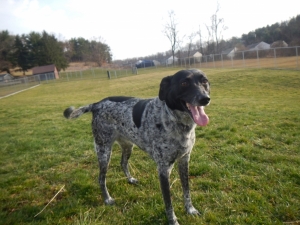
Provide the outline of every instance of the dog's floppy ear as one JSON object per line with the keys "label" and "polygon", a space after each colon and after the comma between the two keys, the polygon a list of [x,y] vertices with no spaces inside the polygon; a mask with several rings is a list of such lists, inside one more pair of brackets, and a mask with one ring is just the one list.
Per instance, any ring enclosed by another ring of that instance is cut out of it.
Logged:
{"label": "dog's floppy ear", "polygon": [[162,101],[166,100],[167,96],[167,94],[171,86],[171,84],[172,76],[166,76],[168,77],[164,77],[161,82],[160,85],[159,95],[159,99]]}

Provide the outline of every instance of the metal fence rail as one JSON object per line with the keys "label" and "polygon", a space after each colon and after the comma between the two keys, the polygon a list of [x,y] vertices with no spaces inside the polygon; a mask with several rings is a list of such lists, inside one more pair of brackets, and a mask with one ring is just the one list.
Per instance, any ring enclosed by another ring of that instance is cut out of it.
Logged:
{"label": "metal fence rail", "polygon": [[19,79],[7,80],[3,82],[0,82],[0,97],[6,96],[32,87],[40,84],[41,82],[39,78],[40,77],[32,76],[27,76],[29,77],[24,77]]}
{"label": "metal fence rail", "polygon": [[40,75],[24,77],[19,79],[7,80],[3,82],[0,82],[0,97],[2,97],[36,85],[41,83],[46,84],[56,82],[60,82],[79,81],[85,79],[114,79],[135,74],[142,74],[149,73],[156,69],[168,69],[169,67],[190,68],[259,68],[282,69],[289,69],[300,70],[300,61],[299,56],[300,46],[293,47],[273,48],[264,50],[244,51],[235,52],[233,56],[231,57],[225,54],[206,55],[199,57],[179,58],[173,64],[162,63],[158,66],[142,68],[140,69],[128,67],[126,68],[122,68],[116,65],[111,68],[102,68],[98,67],[87,69],[80,69],[72,71],[64,71],[59,74],[60,79],[53,79],[53,77],[40,77]]}
{"label": "metal fence rail", "polygon": [[187,68],[191,67],[210,68],[261,68],[284,69],[293,69],[300,70],[300,62],[299,55],[300,45],[295,47],[285,47],[279,48],[261,49],[244,51],[240,51],[234,52],[232,56],[228,56],[227,54],[219,54],[203,55],[202,57],[198,57],[180,58],[173,63],[175,64],[164,64],[167,66],[173,66],[173,65]]}
{"label": "metal fence rail", "polygon": [[[49,76],[37,75],[24,77],[11,80],[7,80],[4,82],[0,82],[0,98],[29,88],[35,86],[39,84],[49,84],[59,82],[79,81],[89,79],[103,79],[101,80],[108,79],[114,79],[126,76],[132,75],[132,69],[107,69],[96,67],[94,68],[81,70],[67,71],[60,72],[59,79],[55,79],[54,76]],[[107,75],[109,71],[109,76]]]}

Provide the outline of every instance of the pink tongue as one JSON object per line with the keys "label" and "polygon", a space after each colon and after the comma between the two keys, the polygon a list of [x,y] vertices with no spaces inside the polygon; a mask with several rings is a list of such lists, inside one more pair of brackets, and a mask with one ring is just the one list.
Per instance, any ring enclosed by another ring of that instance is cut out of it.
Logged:
{"label": "pink tongue", "polygon": [[194,106],[190,104],[189,103],[189,107],[192,113],[194,121],[197,125],[202,126],[206,126],[208,124],[209,120],[209,119],[204,110],[204,107],[202,106]]}

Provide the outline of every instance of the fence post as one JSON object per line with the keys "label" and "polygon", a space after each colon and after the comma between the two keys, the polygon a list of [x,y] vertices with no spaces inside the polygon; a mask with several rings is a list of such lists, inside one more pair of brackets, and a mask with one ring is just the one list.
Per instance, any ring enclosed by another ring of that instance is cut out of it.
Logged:
{"label": "fence post", "polygon": [[35,76],[35,79],[37,79],[39,84],[41,83],[39,76]]}
{"label": "fence post", "polygon": [[257,60],[258,68],[260,68],[259,54],[257,49]]}
{"label": "fence post", "polygon": [[224,67],[223,62],[223,55],[221,53],[221,57],[222,69]]}
{"label": "fence post", "polygon": [[277,61],[276,58],[277,60],[276,53],[276,49],[274,47],[273,51],[274,49],[274,68],[277,68]]}
{"label": "fence post", "polygon": [[298,46],[296,46],[296,54],[297,66],[298,70],[299,68],[299,64],[298,51]]}
{"label": "fence post", "polygon": [[95,79],[95,75],[92,68],[90,68],[91,72],[91,73]]}

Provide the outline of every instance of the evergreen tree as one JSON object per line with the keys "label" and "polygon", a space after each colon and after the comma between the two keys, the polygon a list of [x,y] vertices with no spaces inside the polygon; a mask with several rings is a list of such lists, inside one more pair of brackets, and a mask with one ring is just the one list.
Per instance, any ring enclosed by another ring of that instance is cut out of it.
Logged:
{"label": "evergreen tree", "polygon": [[68,63],[66,58],[64,56],[63,50],[60,44],[57,40],[54,35],[50,35],[45,31],[43,31],[41,39],[41,45],[40,43],[41,51],[40,57],[38,60],[38,65],[44,65],[55,64],[56,67],[58,71],[66,69],[68,67]]}
{"label": "evergreen tree", "polygon": [[21,36],[17,35],[15,39],[13,56],[12,60],[12,64],[19,67],[19,70],[23,72],[23,75],[25,75],[25,72],[32,68],[32,63],[31,65],[32,60],[30,59],[30,55],[28,47],[26,43],[26,37],[24,34]]}
{"label": "evergreen tree", "polygon": [[30,32],[26,39],[27,43],[26,43],[29,50],[30,58],[32,60],[31,63],[33,67],[42,65],[44,64],[40,63],[40,59],[42,58],[43,54],[43,52],[41,46],[42,46],[41,35],[40,33],[32,32]]}
{"label": "evergreen tree", "polygon": [[14,43],[14,36],[10,35],[8,31],[6,30],[0,32],[0,72],[5,71],[8,73],[10,73],[10,68],[12,68],[12,62],[11,64],[12,58],[12,51]]}

